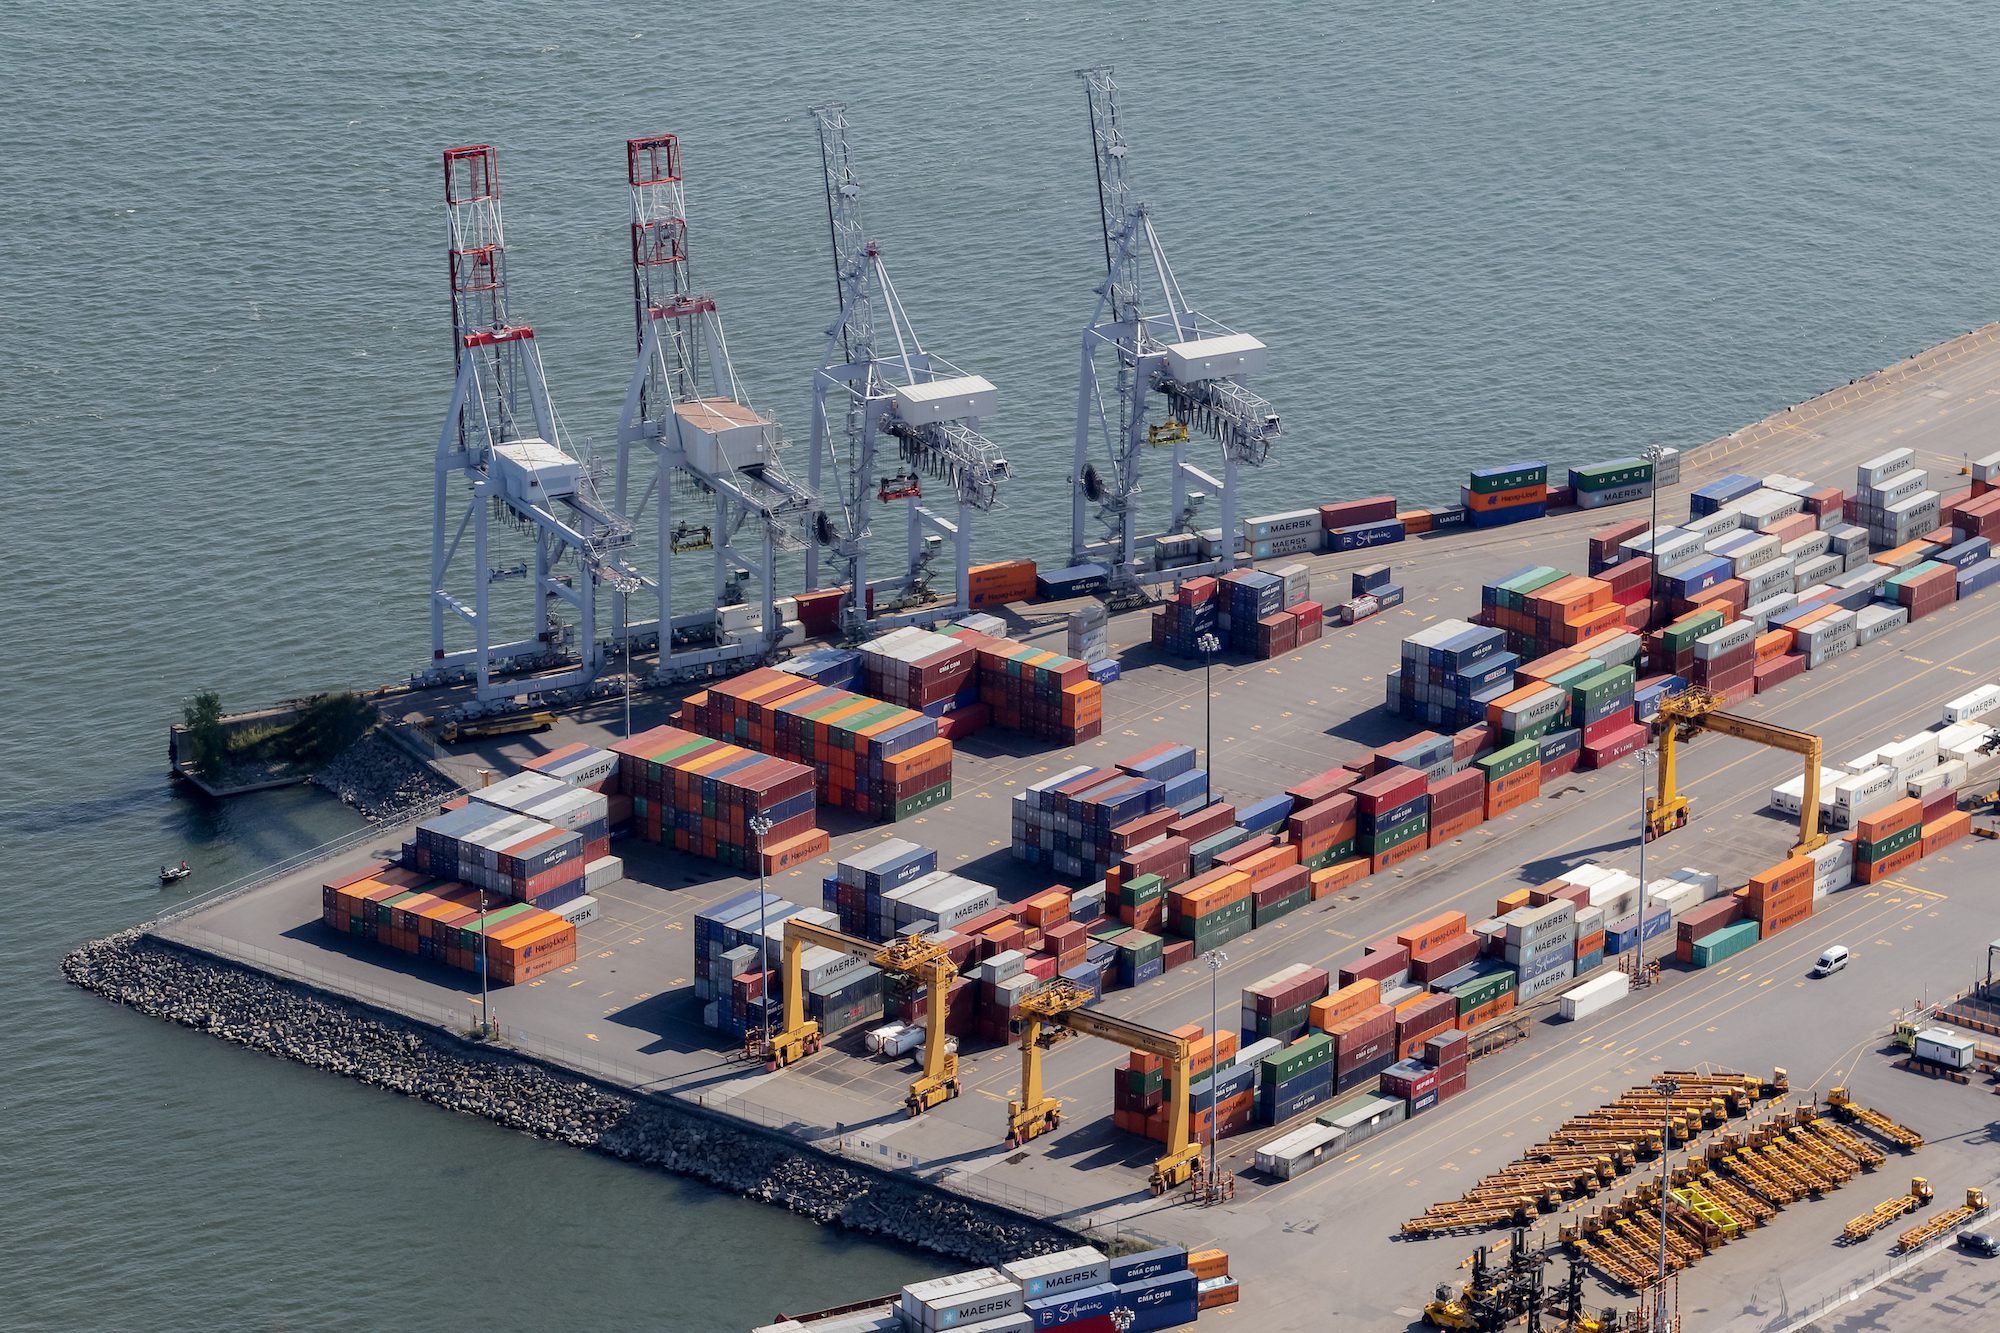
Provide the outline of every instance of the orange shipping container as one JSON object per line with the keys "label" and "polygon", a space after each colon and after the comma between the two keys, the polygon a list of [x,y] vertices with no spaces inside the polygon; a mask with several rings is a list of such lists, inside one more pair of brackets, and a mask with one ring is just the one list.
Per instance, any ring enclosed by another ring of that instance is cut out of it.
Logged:
{"label": "orange shipping container", "polygon": [[1415,839],[1371,858],[1371,874],[1379,873],[1410,861],[1428,850],[1427,840],[1423,837]]}
{"label": "orange shipping container", "polygon": [[1395,940],[1413,952],[1420,952],[1465,933],[1467,928],[1467,919],[1463,912],[1449,911],[1435,916],[1397,934]]}
{"label": "orange shipping container", "polygon": [[1793,645],[1793,637],[1787,629],[1780,628],[1758,635],[1755,640],[1755,660],[1760,665],[1775,660],[1788,652]]}
{"label": "orange shipping container", "polygon": [[1189,1253],[1187,1261],[1188,1267],[1198,1281],[1229,1276],[1229,1261],[1227,1253],[1218,1249],[1205,1249]]}
{"label": "orange shipping container", "polygon": [[1367,859],[1355,859],[1336,863],[1314,872],[1312,876],[1310,898],[1316,901],[1359,883],[1366,878],[1370,868]]}
{"label": "orange shipping container", "polygon": [[1309,1010],[1309,1020],[1314,1029],[1330,1030],[1381,1004],[1381,985],[1379,980],[1358,980],[1312,1003]]}
{"label": "orange shipping container", "polygon": [[1927,857],[1954,844],[1971,833],[1971,817],[1968,811],[1955,811],[1923,825],[1920,844],[1922,856]]}
{"label": "orange shipping container", "polygon": [[1855,831],[1861,841],[1879,842],[1920,823],[1922,814],[1922,802],[1914,798],[1906,797],[1856,821]]}
{"label": "orange shipping container", "polygon": [[1522,888],[1497,898],[1494,911],[1495,916],[1503,916],[1518,908],[1531,905],[1529,899],[1534,890],[1530,888]]}

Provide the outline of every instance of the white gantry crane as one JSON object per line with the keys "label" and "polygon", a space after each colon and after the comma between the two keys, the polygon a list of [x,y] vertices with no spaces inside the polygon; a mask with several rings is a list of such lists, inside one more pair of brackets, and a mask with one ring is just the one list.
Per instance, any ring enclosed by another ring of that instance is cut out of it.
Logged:
{"label": "white gantry crane", "polygon": [[[692,286],[679,140],[670,134],[628,140],[627,162],[631,201],[631,253],[638,351],[619,426],[615,493],[618,511],[636,525],[650,503],[658,519],[654,573],[637,575],[658,594],[659,676],[669,682],[730,673],[765,661],[789,638],[800,634],[779,617],[776,583],[778,556],[805,550],[817,535],[818,511],[813,492],[788,476],[782,464],[783,436],[776,422],[750,408],[737,381],[715,299]],[[710,566],[692,608],[675,611],[675,565],[691,557]],[[656,465],[634,503],[633,446],[649,451]],[[744,604],[746,584],[756,584],[757,605]]]}
{"label": "white gantry crane", "polygon": [[[828,104],[812,110],[820,137],[834,264],[842,308],[813,381],[813,440],[809,478],[828,518],[830,554],[850,592],[841,605],[842,635],[857,640],[876,628],[939,621],[969,610],[968,583],[972,513],[993,510],[1010,469],[996,446],[979,432],[979,422],[998,408],[998,393],[989,380],[964,372],[922,346],[892,285],[878,245],[865,236],[860,215],[860,189],[852,162],[843,107]],[[868,610],[871,509],[896,503],[906,505],[906,567],[900,576],[874,582],[875,611]],[[937,549],[950,541],[956,564],[954,586],[946,597],[929,585]],[[945,519],[921,503],[926,480],[934,480],[957,502],[956,518]],[[878,476],[877,451],[885,436],[895,444],[894,472]],[[819,587],[820,551],[808,549],[807,578]]]}
{"label": "white gantry crane", "polygon": [[[586,685],[604,665],[604,650],[596,639],[596,585],[618,578],[615,566],[630,527],[596,501],[589,463],[568,450],[549,392],[532,327],[510,320],[497,156],[487,144],[450,149],[443,154],[456,380],[435,453],[431,595],[432,665],[414,679],[423,684],[473,675],[481,704]],[[497,643],[493,604],[496,584],[527,581],[533,602],[528,636]],[[495,567],[494,548],[502,538],[531,538],[533,560]],[[447,650],[446,613],[472,626],[471,649]],[[465,500],[453,521],[453,478],[465,482]],[[451,590],[454,575],[472,585],[469,595]],[[470,558],[461,558],[469,531]]]}
{"label": "white gantry crane", "polygon": [[[1108,564],[1113,594],[1134,595],[1146,584],[1234,569],[1237,560],[1236,469],[1266,463],[1282,422],[1270,403],[1244,384],[1266,364],[1266,345],[1202,315],[1185,298],[1154,228],[1149,205],[1132,198],[1126,175],[1127,145],[1119,126],[1117,91],[1110,66],[1083,70],[1094,145],[1107,270],[1092,320],[1084,332],[1072,484],[1072,561]],[[1166,533],[1193,532],[1203,495],[1191,482],[1220,494],[1221,545],[1206,563],[1167,570],[1149,570],[1138,527],[1138,498],[1148,449],[1171,446],[1172,505]],[[1191,433],[1206,436],[1221,447],[1221,480],[1188,461]],[[1093,509],[1109,540],[1090,541],[1085,530]],[[1164,410],[1163,420],[1148,423],[1155,394]],[[1092,460],[1094,443],[1103,465]]]}

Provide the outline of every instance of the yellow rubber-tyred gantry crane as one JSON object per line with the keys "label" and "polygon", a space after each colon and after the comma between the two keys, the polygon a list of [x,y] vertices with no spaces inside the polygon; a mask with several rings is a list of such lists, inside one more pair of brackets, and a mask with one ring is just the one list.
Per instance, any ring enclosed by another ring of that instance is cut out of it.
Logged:
{"label": "yellow rubber-tyred gantry crane", "polygon": [[1061,1125],[1062,1100],[1043,1094],[1042,1057],[1044,1050],[1076,1034],[1099,1037],[1165,1059],[1170,1067],[1169,1134],[1166,1153],[1155,1162],[1148,1184],[1157,1196],[1192,1179],[1201,1150],[1191,1137],[1189,1095],[1191,1048],[1187,1039],[1085,1008],[1090,997],[1072,982],[1059,978],[1021,1001],[1017,1011],[1022,1060],[1020,1098],[1009,1102],[1007,1146],[1016,1147]]}
{"label": "yellow rubber-tyred gantry crane", "polygon": [[750,1040],[751,1053],[764,1059],[769,1069],[783,1068],[819,1050],[823,1040],[818,1022],[805,1016],[802,959],[807,946],[826,947],[849,957],[865,959],[889,975],[905,978],[928,988],[923,1072],[913,1083],[903,1107],[911,1118],[959,1094],[958,1060],[945,1035],[948,991],[958,972],[945,946],[919,938],[903,938],[882,945],[827,928],[793,919],[784,922],[782,1029],[766,1042],[754,1034]]}
{"label": "yellow rubber-tyred gantry crane", "polygon": [[1647,826],[1643,835],[1649,840],[1685,826],[1690,802],[1676,787],[1677,746],[1703,731],[1726,735],[1802,755],[1804,760],[1804,788],[1801,801],[1799,842],[1792,849],[1795,856],[1822,847],[1828,839],[1819,826],[1819,788],[1823,753],[1821,739],[1816,735],[1721,711],[1721,696],[1697,686],[1664,699],[1655,721],[1659,759],[1658,794],[1647,802]]}

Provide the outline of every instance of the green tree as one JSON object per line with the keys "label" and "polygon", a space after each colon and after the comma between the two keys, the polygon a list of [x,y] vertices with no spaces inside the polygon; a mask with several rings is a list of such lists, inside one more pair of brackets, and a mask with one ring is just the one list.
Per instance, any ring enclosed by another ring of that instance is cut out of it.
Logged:
{"label": "green tree", "polygon": [[373,721],[373,710],[367,701],[349,691],[313,697],[302,709],[297,727],[301,749],[308,760],[319,763],[329,760],[348,748],[364,734]]}
{"label": "green tree", "polygon": [[183,715],[188,745],[188,767],[201,776],[215,776],[222,772],[227,763],[228,749],[227,737],[221,722],[222,710],[218,693],[212,690],[200,692],[183,705]]}

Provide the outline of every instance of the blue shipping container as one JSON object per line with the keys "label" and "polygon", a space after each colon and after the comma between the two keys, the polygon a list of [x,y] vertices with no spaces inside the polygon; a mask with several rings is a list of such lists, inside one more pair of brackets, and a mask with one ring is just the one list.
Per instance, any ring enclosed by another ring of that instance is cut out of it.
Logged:
{"label": "blue shipping container", "polygon": [[1690,513],[1695,516],[1705,516],[1714,513],[1725,505],[1760,488],[1761,481],[1743,474],[1734,475],[1694,490],[1690,495]]}
{"label": "blue shipping container", "polygon": [[1195,1323],[1198,1312],[1198,1284],[1192,1272],[1184,1270],[1122,1285],[1120,1305],[1134,1312],[1135,1318],[1127,1333],[1145,1333]]}
{"label": "blue shipping container", "polygon": [[1957,597],[1964,597],[2000,583],[2000,558],[1989,558],[1960,571],[1956,577]]}
{"label": "blue shipping container", "polygon": [[1386,519],[1368,523],[1333,529],[1328,534],[1327,544],[1330,551],[1341,552],[1405,540],[1406,532],[1400,519]]}
{"label": "blue shipping container", "polygon": [[1109,1279],[1113,1284],[1129,1288],[1141,1283],[1149,1290],[1157,1285],[1151,1280],[1165,1276],[1185,1278],[1191,1291],[1194,1277],[1187,1270],[1187,1248],[1179,1246],[1169,1246],[1111,1260],[1109,1264]]}
{"label": "blue shipping container", "polygon": [[1291,798],[1281,793],[1274,796],[1262,799],[1243,807],[1239,813],[1237,824],[1253,835],[1280,826],[1291,812],[1292,806]]}
{"label": "blue shipping container", "polygon": [[1499,509],[1467,511],[1467,519],[1470,527],[1484,529],[1544,517],[1546,513],[1546,502],[1536,502],[1531,504],[1515,505]]}

